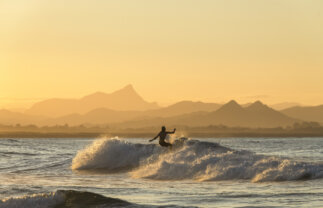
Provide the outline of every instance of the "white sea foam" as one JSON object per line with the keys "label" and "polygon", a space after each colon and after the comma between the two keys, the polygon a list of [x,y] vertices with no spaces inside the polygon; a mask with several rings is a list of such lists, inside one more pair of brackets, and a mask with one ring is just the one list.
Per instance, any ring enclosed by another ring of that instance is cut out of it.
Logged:
{"label": "white sea foam", "polygon": [[61,192],[51,192],[53,193],[41,194],[35,194],[26,196],[18,197],[13,197],[2,200],[0,200],[0,208],[41,208],[54,207],[64,202],[65,198],[65,194]]}
{"label": "white sea foam", "polygon": [[134,144],[115,138],[103,138],[96,140],[90,145],[83,150],[79,151],[75,157],[72,162],[72,170],[82,170],[101,169],[109,171],[126,171],[139,166],[142,161],[153,155],[159,155],[166,150],[153,144],[150,145]]}
{"label": "white sea foam", "polygon": [[73,160],[72,169],[82,170],[87,170],[104,169],[110,171],[128,171],[134,178],[147,178],[157,180],[196,180],[200,181],[229,180],[246,179],[254,182],[295,180],[323,178],[323,164],[299,162],[290,159],[277,157],[260,155],[247,151],[239,151],[230,149],[214,143],[182,139],[174,143],[172,150],[160,147],[157,145],[134,144],[116,138],[112,139],[105,138],[96,140],[89,146],[79,152]]}

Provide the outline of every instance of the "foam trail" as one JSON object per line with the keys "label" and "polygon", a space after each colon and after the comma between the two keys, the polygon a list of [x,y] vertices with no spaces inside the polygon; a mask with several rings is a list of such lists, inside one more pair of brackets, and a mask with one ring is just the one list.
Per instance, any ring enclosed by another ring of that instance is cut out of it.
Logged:
{"label": "foam trail", "polygon": [[79,152],[73,160],[72,169],[77,170],[92,170],[103,169],[109,171],[129,172],[133,178],[146,178],[156,180],[193,180],[204,181],[227,180],[236,180],[241,179],[250,180],[254,182],[271,181],[301,180],[308,179],[315,179],[323,177],[323,163],[310,163],[294,161],[290,159],[277,157],[260,155],[247,151],[239,151],[224,147],[218,144],[209,142],[203,142],[196,140],[188,140],[184,138],[174,141],[172,151],[167,148],[163,148],[156,145],[134,144],[114,138],[115,139],[100,139],[93,142],[90,146]]}
{"label": "foam trail", "polygon": [[212,143],[194,141],[194,143],[189,142],[181,149],[171,154],[160,155],[158,160],[140,168],[132,172],[132,176],[137,177],[141,177],[158,180],[175,180],[192,179],[200,181],[232,180],[243,179],[250,180],[254,182],[273,181],[299,180],[308,179],[323,178],[323,164],[315,164],[292,161],[289,159],[259,155],[246,151],[236,151],[225,148],[221,146],[216,146]]}

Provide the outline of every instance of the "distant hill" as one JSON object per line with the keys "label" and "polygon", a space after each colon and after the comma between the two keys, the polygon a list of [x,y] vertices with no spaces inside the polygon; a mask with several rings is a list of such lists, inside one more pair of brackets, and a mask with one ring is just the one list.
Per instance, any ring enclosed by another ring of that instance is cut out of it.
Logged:
{"label": "distant hill", "polygon": [[279,103],[270,105],[270,107],[274,109],[279,111],[289,108],[297,106],[300,106],[301,104],[294,102],[282,102],[284,103]]}
{"label": "distant hill", "polygon": [[46,117],[36,116],[24,115],[26,114],[16,112],[12,112],[8,110],[3,109],[1,110],[0,111],[0,124],[9,125],[14,125],[19,124],[24,125],[33,124],[37,124],[47,119]]}
{"label": "distant hill", "polygon": [[59,118],[49,119],[47,121],[43,122],[43,124],[48,125],[55,125],[68,124],[73,126],[77,125],[86,124],[98,125],[99,124],[107,124],[111,123],[122,122],[137,118],[139,116],[143,113],[139,111],[117,111],[104,108],[99,108],[82,115],[80,114],[72,114],[60,117]]}
{"label": "distant hill", "polygon": [[323,105],[318,105],[320,106],[299,107],[301,106],[293,107],[280,111],[283,113],[288,116],[292,117],[306,121],[314,121],[323,124]]}
{"label": "distant hill", "polygon": [[98,108],[84,114],[71,114],[53,119],[48,120],[43,124],[50,125],[61,124],[78,125],[87,123],[94,124],[102,124],[115,123],[137,119],[145,119],[159,117],[169,117],[174,116],[201,111],[207,111],[205,112],[213,111],[217,109],[221,106],[220,104],[208,103],[187,101],[183,101],[178,103],[162,108],[154,110],[142,111],[117,111],[105,108]]}
{"label": "distant hill", "polygon": [[167,107],[162,108],[154,110],[151,110],[144,113],[145,116],[156,117],[168,117],[180,115],[190,113],[201,111],[204,111],[209,112],[214,111],[218,109],[222,106],[221,104],[213,103],[196,102],[190,101],[183,101],[176,103]]}
{"label": "distant hill", "polygon": [[30,109],[26,110],[26,113],[32,115],[38,115],[54,117],[58,117],[65,116],[71,114],[84,114],[98,108],[106,108],[118,111],[141,111],[155,109],[159,106],[155,103],[149,103],[145,101],[137,94],[132,85],[128,85],[122,89],[115,92],[109,94],[100,92],[95,93],[84,97],[80,99],[51,99],[39,102],[34,104]]}
{"label": "distant hill", "polygon": [[259,127],[274,127],[285,126],[290,125],[298,121],[298,120],[289,117],[265,105],[259,101],[253,103],[244,108],[234,101],[230,101],[230,102],[226,104],[217,111],[213,112],[206,116],[208,118],[214,122],[211,124],[221,124],[229,126],[237,126],[258,128]]}
{"label": "distant hill", "polygon": [[295,122],[299,122],[299,120],[289,117],[265,105],[258,101],[252,104],[247,107],[242,107],[236,101],[231,101],[221,107],[217,110],[212,112],[198,112],[177,116],[170,117],[166,118],[142,119],[137,121],[133,121],[125,122],[121,125],[129,127],[143,127],[147,126],[168,125],[179,125],[196,126],[221,125],[231,126],[250,127],[254,128],[263,127],[261,128],[274,127],[285,126],[294,124]]}

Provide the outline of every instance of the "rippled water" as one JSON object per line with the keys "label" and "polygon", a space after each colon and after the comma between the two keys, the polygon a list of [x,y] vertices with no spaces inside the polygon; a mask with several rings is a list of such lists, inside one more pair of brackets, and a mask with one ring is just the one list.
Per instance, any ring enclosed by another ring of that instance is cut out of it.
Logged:
{"label": "rippled water", "polygon": [[323,207],[323,138],[251,138],[195,139],[180,145],[169,151],[147,142],[147,139],[67,139],[53,138],[51,139],[0,139],[0,207],[68,207],[74,205],[78,207],[106,207],[113,206],[126,207],[158,206],[175,207]]}

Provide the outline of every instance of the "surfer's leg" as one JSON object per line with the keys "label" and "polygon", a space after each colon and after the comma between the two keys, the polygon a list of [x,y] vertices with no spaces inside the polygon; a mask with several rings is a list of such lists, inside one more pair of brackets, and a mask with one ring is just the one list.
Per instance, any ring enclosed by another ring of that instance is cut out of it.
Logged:
{"label": "surfer's leg", "polygon": [[164,147],[172,147],[172,144],[165,142],[161,142],[160,145]]}

